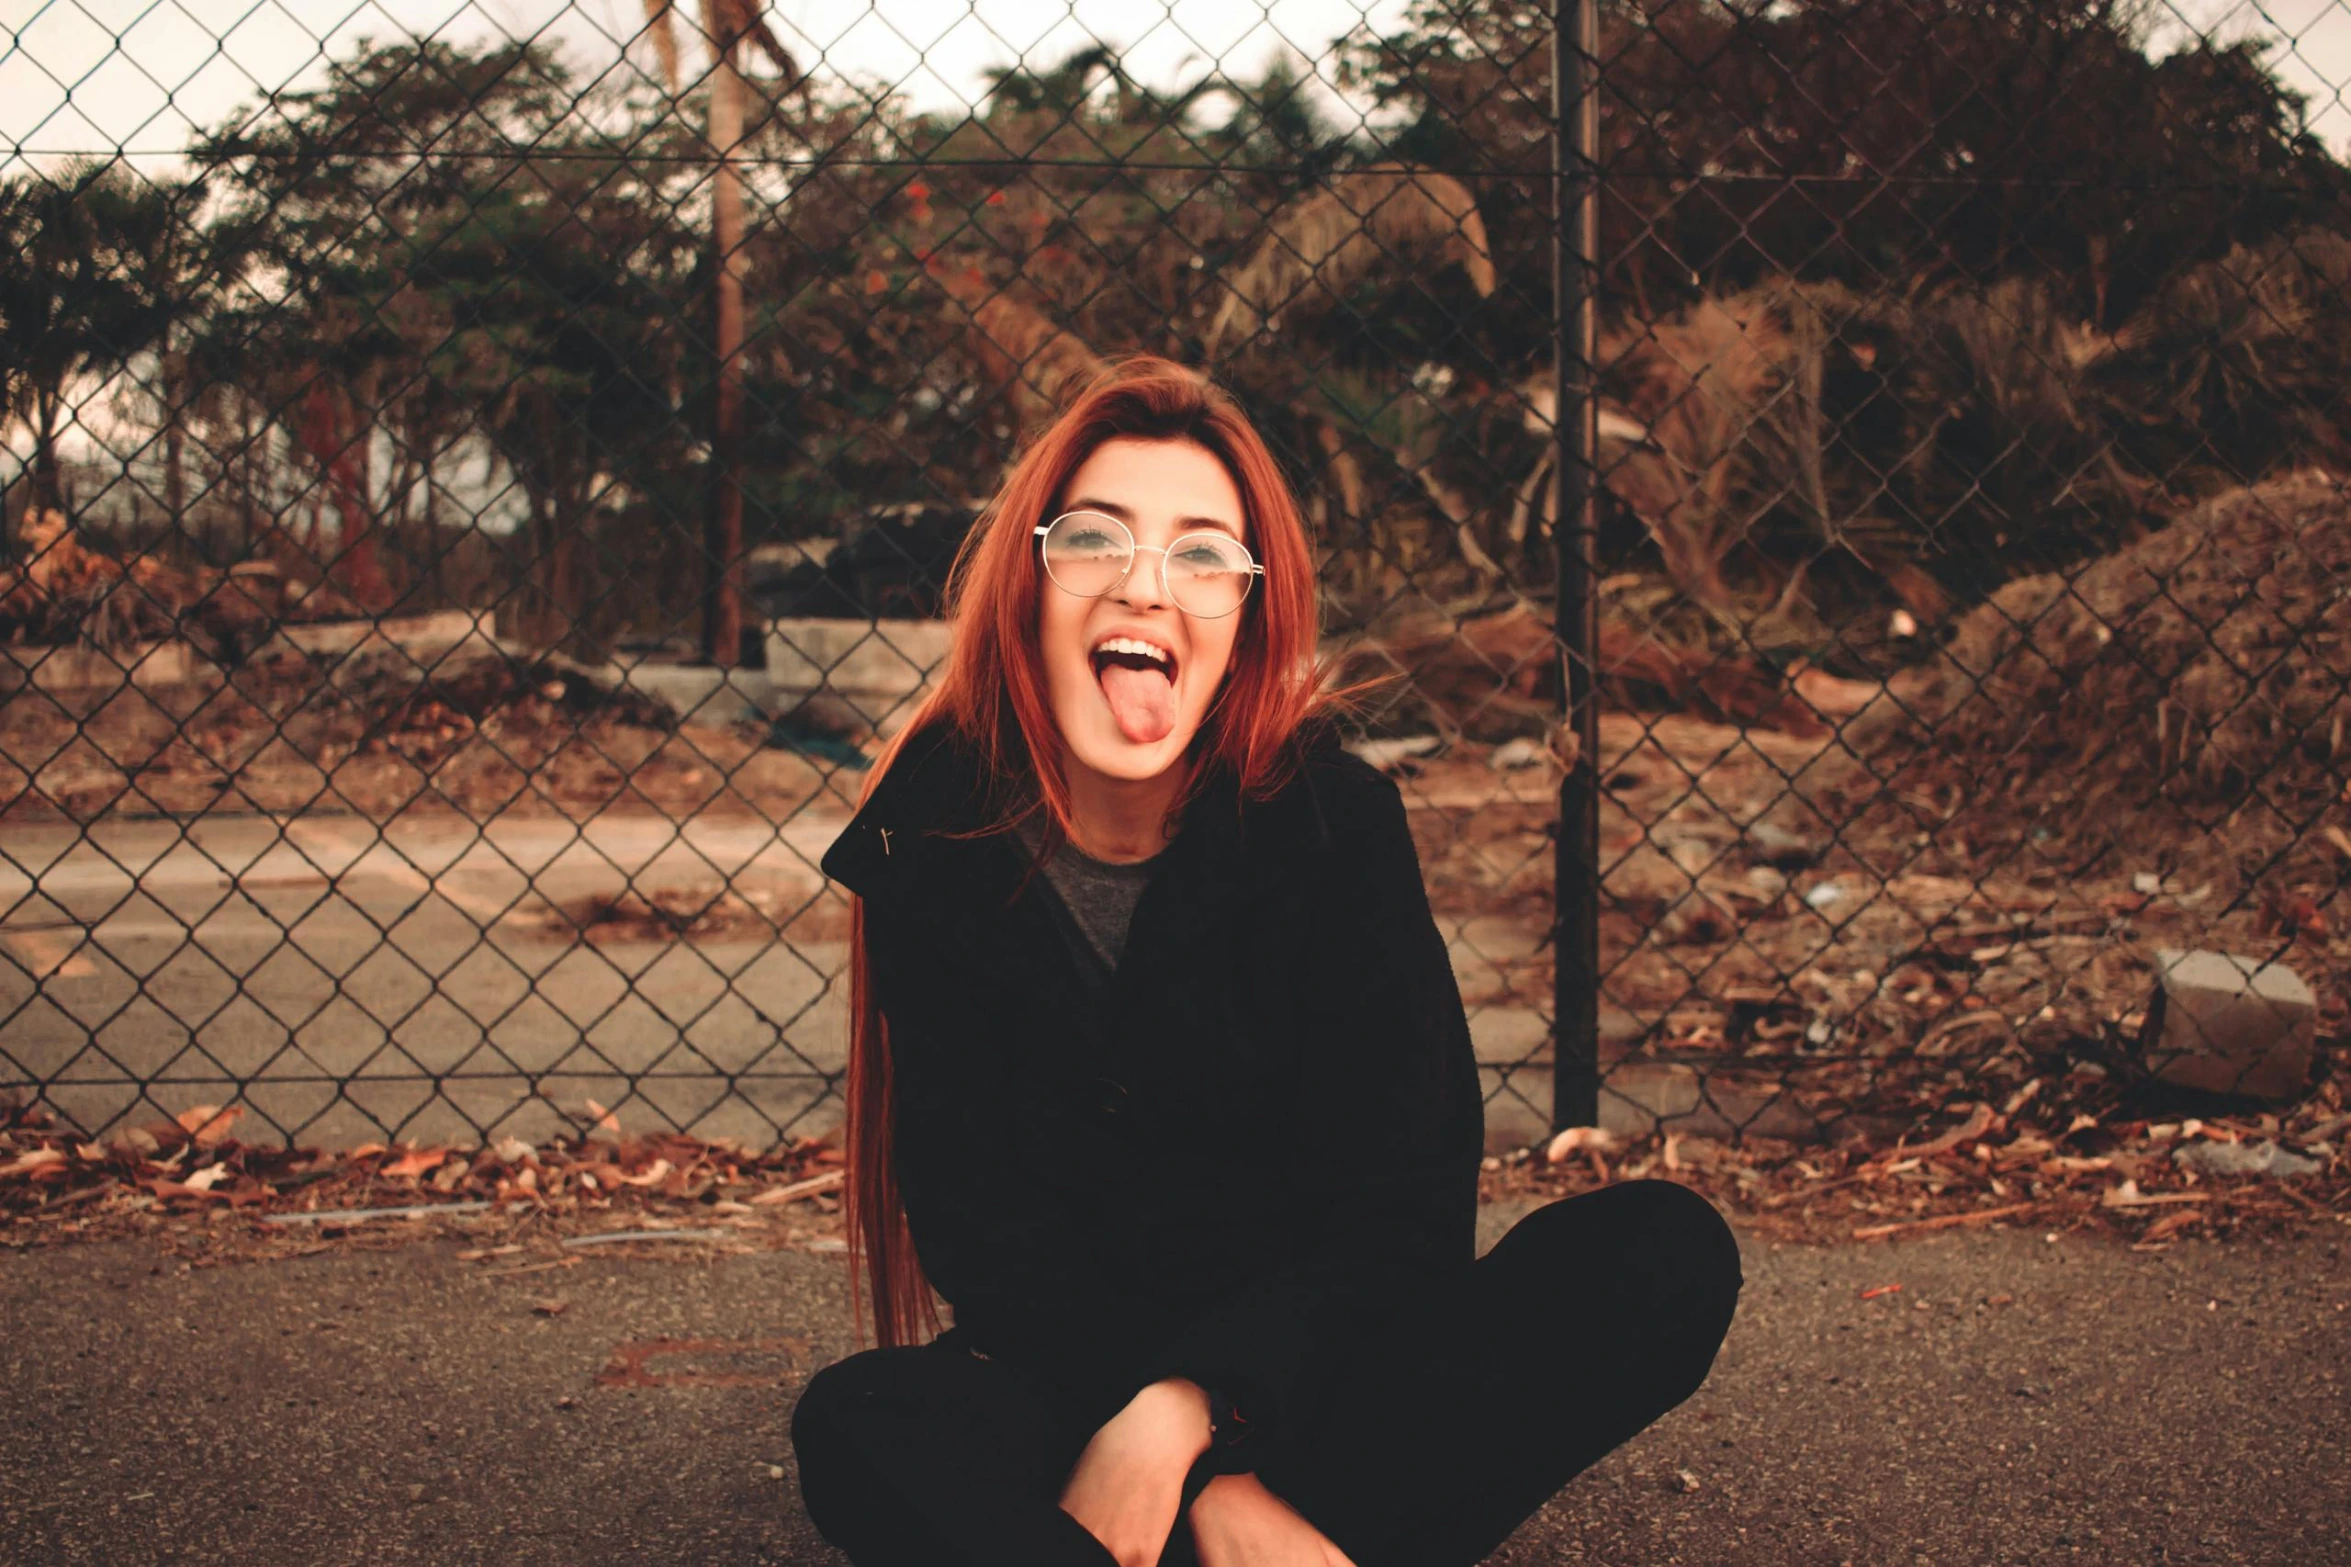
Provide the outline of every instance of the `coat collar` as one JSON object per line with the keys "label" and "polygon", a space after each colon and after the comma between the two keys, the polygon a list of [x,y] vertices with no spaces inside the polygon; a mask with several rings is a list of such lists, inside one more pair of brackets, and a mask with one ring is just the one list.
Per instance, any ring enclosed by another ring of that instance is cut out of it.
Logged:
{"label": "coat collar", "polygon": [[[1021,884],[1019,856],[1004,851],[1008,837],[967,837],[985,829],[1000,802],[999,781],[985,773],[976,751],[944,724],[933,724],[909,738],[820,864],[825,874],[869,902],[917,896],[961,903],[977,898],[1009,902]],[[1274,846],[1327,848],[1332,837],[1316,786],[1314,759],[1337,740],[1325,725],[1299,736],[1300,763],[1288,785],[1267,802],[1245,802],[1230,771],[1220,768],[1202,783],[1164,857],[1165,902],[1179,924],[1205,916],[1242,884],[1255,852]]]}

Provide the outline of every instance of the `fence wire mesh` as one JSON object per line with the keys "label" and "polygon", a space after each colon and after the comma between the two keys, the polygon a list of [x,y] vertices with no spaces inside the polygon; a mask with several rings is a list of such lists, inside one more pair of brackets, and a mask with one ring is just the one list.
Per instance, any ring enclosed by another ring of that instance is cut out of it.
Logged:
{"label": "fence wire mesh", "polygon": [[[1237,393],[1282,456],[1314,530],[1330,656],[1343,674],[1395,676],[1355,721],[1357,748],[1400,777],[1472,1021],[1495,1145],[1539,1139],[1574,1106],[1552,1084],[1596,1068],[1603,1125],[1770,1137],[1897,1133],[1948,1106],[2094,1105],[2151,1085],[2294,1100],[2343,1048],[2351,860],[2351,434],[2351,211],[2345,211],[2351,21],[2338,6],[2176,8],[2098,0],[1631,0],[1584,9],[1477,0],[1185,0],[1153,7],[434,4],[277,1],[216,30],[181,7],[49,4],[0,42],[0,359],[9,558],[0,586],[0,1084],[91,1133],[204,1104],[303,1143],[536,1138],[604,1112],[763,1147],[837,1118],[844,1061],[846,904],[815,864],[945,654],[945,569],[1024,430],[1105,358],[1151,350],[1201,366]],[[1589,178],[1598,196],[1592,343],[1558,305],[1557,214]],[[1561,615],[1561,455],[1589,464],[1591,603]],[[1598,978],[1555,1017],[1553,939],[1564,915],[1597,923]],[[1555,45],[1593,82],[1597,145],[1556,148]],[[1597,845],[1562,844],[1560,800],[1579,780],[1599,792]]]}

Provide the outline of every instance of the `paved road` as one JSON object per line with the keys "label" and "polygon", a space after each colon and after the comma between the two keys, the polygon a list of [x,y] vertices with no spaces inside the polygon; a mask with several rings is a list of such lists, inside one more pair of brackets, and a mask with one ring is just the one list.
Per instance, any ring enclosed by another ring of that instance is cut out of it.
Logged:
{"label": "paved road", "polygon": [[[848,814],[827,801],[783,824],[614,814],[580,827],[558,820],[405,819],[382,828],[356,816],[240,817],[0,830],[0,1081],[50,1082],[50,1098],[91,1129],[156,1115],[137,1101],[137,1081],[156,1080],[162,1109],[228,1101],[247,1080],[246,1102],[307,1143],[344,1148],[396,1133],[421,1143],[466,1142],[493,1128],[539,1140],[559,1124],[544,1103],[507,1120],[539,1073],[545,1094],[568,1109],[589,1098],[622,1109],[624,1124],[671,1123],[766,1145],[777,1131],[818,1132],[840,1114],[821,1079],[846,1061],[846,900],[814,868]],[[1548,1019],[1497,997],[1498,964],[1524,960],[1542,932],[1489,915],[1447,929],[1482,1065],[1492,1144],[1523,1146],[1549,1131]],[[579,940],[586,913],[627,893],[696,907],[723,891],[741,900],[738,919],[678,940],[606,926]],[[662,1115],[639,1107],[619,1073],[645,1074],[639,1091]],[[1668,1085],[1694,1104],[1694,1085]]]}
{"label": "paved road", "polygon": [[[0,831],[0,1047],[34,1080],[62,1078],[52,1095],[87,1124],[104,1125],[133,1100],[127,1079],[161,1077],[170,1108],[226,1097],[233,1077],[258,1078],[249,1101],[309,1141],[345,1146],[381,1135],[365,1111],[422,1141],[471,1137],[525,1093],[523,1072],[558,1073],[549,1090],[564,1103],[625,1092],[613,1069],[663,1075],[646,1089],[671,1114],[693,1121],[722,1088],[717,1072],[745,1073],[746,1104],[704,1120],[698,1130],[760,1140],[802,1113],[843,1060],[845,1008],[838,992],[847,906],[813,868],[846,813],[808,811],[779,829],[761,822],[614,815],[583,826],[540,818],[476,825],[451,817],[377,826],[357,817],[235,818]],[[628,893],[697,903],[727,890],[745,901],[744,916],[708,939],[577,939],[578,924],[601,901]],[[457,1075],[445,1102],[427,1101],[423,1075]],[[552,1128],[527,1117],[508,1128],[532,1137]]]}
{"label": "paved road", "polygon": [[[841,1256],[788,1251],[689,1263],[601,1258],[572,1270],[499,1279],[440,1242],[178,1273],[143,1241],[0,1255],[0,1560],[49,1564],[230,1560],[270,1563],[840,1563],[798,1509],[786,1421],[801,1377],[852,1347]],[[1489,1561],[1496,1564],[1980,1567],[1982,1563],[2335,1565],[2351,1560],[2351,1237],[2336,1229],[2273,1245],[2190,1243],[2142,1254],[2107,1240],[1995,1231],[1829,1251],[1746,1242],[1747,1291],[1714,1376],[1697,1397],[1569,1485]],[[598,1386],[618,1346],[658,1339],[721,1339],[745,1348],[643,1360],[649,1386]],[[737,1385],[680,1385],[658,1379],[694,1369]],[[548,1296],[568,1302],[559,1317],[532,1312]],[[1903,1290],[1863,1302],[1862,1289],[1899,1282]],[[1488,1242],[1515,1214],[1487,1212]]]}

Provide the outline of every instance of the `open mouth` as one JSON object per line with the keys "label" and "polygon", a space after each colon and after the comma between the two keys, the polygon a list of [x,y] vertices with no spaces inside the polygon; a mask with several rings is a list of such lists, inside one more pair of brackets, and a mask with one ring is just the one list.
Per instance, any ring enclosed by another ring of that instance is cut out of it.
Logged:
{"label": "open mouth", "polygon": [[1096,646],[1091,656],[1094,672],[1120,731],[1133,744],[1150,744],[1162,739],[1172,730],[1174,721],[1173,687],[1177,666],[1173,651],[1142,639],[1121,636],[1108,638]]}

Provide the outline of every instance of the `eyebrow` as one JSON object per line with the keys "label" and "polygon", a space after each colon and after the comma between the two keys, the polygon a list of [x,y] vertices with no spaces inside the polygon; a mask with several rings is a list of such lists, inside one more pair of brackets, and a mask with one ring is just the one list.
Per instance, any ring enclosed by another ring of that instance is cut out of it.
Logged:
{"label": "eyebrow", "polygon": [[[1130,524],[1135,521],[1135,512],[1119,503],[1093,498],[1080,498],[1069,503],[1066,510],[1100,512]],[[1233,524],[1218,518],[1206,516],[1191,516],[1176,519],[1178,532],[1200,527],[1224,532],[1238,540],[1240,534]]]}

